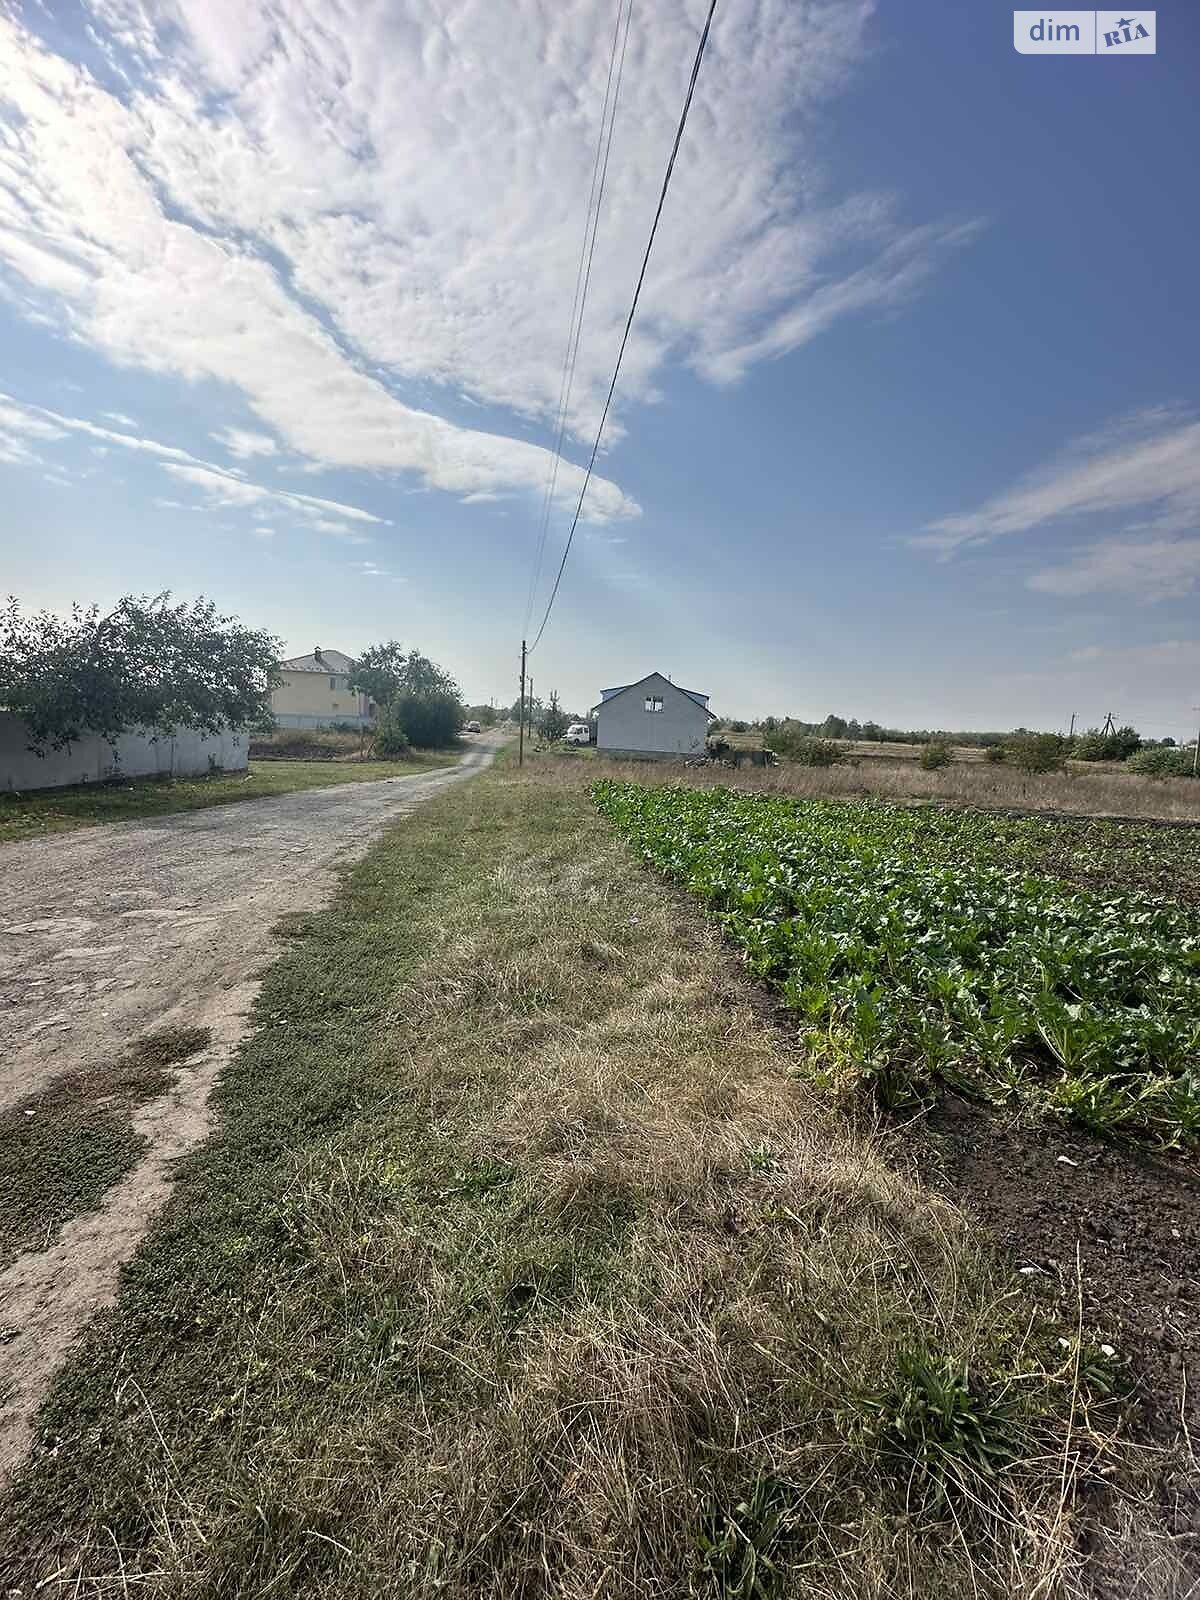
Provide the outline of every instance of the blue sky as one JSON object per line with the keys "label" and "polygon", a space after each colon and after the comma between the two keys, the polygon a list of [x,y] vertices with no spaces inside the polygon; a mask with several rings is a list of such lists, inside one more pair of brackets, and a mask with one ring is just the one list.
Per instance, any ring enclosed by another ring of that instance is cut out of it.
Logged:
{"label": "blue sky", "polygon": [[[1131,720],[1148,733],[1186,735],[1200,694],[1200,380],[1195,177],[1200,26],[1190,6],[1157,11],[1158,54],[1124,59],[1018,56],[1010,11],[993,5],[722,0],[605,447],[554,614],[531,665],[536,685],[583,709],[607,686],[657,668],[702,691],[726,714],[854,715],[903,725],[996,728]],[[450,666],[471,698],[511,699],[552,436],[561,362],[616,5],[606,1],[403,0],[384,8],[328,0],[0,3],[0,466],[6,590],[53,610],[134,591],[202,592],[301,651],[400,637]],[[594,432],[704,9],[698,0],[635,0],[592,286],[534,623],[544,603]]]}

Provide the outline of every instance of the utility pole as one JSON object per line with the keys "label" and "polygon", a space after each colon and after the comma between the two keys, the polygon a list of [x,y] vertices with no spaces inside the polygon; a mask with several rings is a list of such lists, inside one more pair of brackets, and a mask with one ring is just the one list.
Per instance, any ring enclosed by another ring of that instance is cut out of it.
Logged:
{"label": "utility pole", "polygon": [[521,649],[519,716],[519,767],[523,765],[524,742],[525,700],[526,665],[526,642],[523,638]]}
{"label": "utility pole", "polygon": [[[1200,763],[1200,728],[1198,728],[1197,739],[1193,759],[1193,777],[1197,776],[1198,772],[1198,763]],[[1200,706],[1194,706],[1193,710],[1200,712]]]}
{"label": "utility pole", "polygon": [[1102,731],[1104,736],[1112,734],[1115,730],[1114,718],[1111,710],[1106,716],[1104,727]]}
{"label": "utility pole", "polygon": [[1073,738],[1077,714],[1073,712],[1071,715],[1070,724],[1069,738]]}

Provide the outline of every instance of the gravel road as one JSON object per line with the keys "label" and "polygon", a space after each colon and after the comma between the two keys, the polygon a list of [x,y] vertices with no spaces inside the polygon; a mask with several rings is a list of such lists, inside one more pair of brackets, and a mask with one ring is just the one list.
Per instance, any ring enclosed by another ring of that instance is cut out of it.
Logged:
{"label": "gravel road", "polygon": [[120,1265],[132,1252],[169,1190],[170,1164],[208,1131],[207,1096],[216,1074],[245,1029],[259,974],[273,952],[272,929],[281,913],[314,909],[329,899],[337,867],[359,855],[382,828],[490,762],[496,744],[485,737],[455,766],[409,777],[343,785],[137,822],[124,822],[0,848],[0,1110],[10,1107],[63,1072],[114,1060],[126,1045],[152,1028],[193,1026],[211,1029],[212,1045],[181,1072],[167,1095],[135,1112],[135,1125],[149,1139],[149,1151],[129,1177],[110,1191],[102,1211],[67,1224],[52,1247],[20,1257],[0,1278],[0,1480],[25,1451],[32,1411],[71,1341],[93,1310],[112,1299]]}

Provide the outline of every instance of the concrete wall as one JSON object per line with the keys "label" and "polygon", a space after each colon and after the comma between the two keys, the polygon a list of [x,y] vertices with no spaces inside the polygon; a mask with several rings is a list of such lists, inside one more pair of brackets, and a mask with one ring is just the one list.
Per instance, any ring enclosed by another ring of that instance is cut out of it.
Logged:
{"label": "concrete wall", "polygon": [[[704,752],[709,718],[705,710],[659,674],[652,674],[643,682],[603,703],[597,711],[597,749],[614,754],[631,755],[681,756]],[[660,697],[664,705],[661,712],[645,711],[647,697]]]}
{"label": "concrete wall", "polygon": [[374,728],[374,720],[365,714],[340,712],[325,715],[294,712],[275,712],[275,720],[280,728],[299,729],[317,729],[326,728],[335,722],[341,725],[348,724],[362,728]]}
{"label": "concrete wall", "polygon": [[0,791],[27,791],[122,778],[162,775],[193,776],[207,773],[214,767],[235,772],[247,768],[248,733],[241,731],[210,737],[182,729],[173,737],[152,737],[136,730],[121,736],[114,746],[94,735],[88,735],[61,751],[48,750],[43,758],[28,749],[28,731],[22,718],[0,711]]}
{"label": "concrete wall", "polygon": [[350,690],[348,674],[335,672],[323,673],[282,669],[283,683],[272,692],[272,709],[281,727],[319,727],[335,721],[355,721],[365,718],[367,708],[366,697]]}

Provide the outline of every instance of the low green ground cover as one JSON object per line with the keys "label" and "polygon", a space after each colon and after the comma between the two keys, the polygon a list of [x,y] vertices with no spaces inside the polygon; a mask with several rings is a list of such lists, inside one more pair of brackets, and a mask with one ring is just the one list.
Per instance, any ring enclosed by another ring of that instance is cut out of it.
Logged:
{"label": "low green ground cover", "polygon": [[787,799],[730,792],[601,782],[592,791],[599,806],[646,858],[705,900],[758,975],[771,983],[821,1042],[826,1057],[870,1073],[891,1105],[918,1100],[936,1078],[969,1085],[993,1098],[1015,1096],[1106,1133],[1122,1132],[1166,1144],[1193,1143],[1200,1132],[1200,916],[1187,907],[1144,895],[1082,890],[1022,865],[1022,853],[1035,858],[1046,842],[976,813]]}
{"label": "low green ground cover", "polygon": [[68,1072],[0,1114],[0,1270],[24,1251],[49,1247],[66,1221],[99,1208],[108,1190],[132,1170],[147,1148],[147,1140],[133,1127],[132,1109],[163,1094],[172,1085],[172,1068],[203,1051],[211,1040],[208,1029],[182,1028],[147,1034],[115,1059],[79,1072]]}

